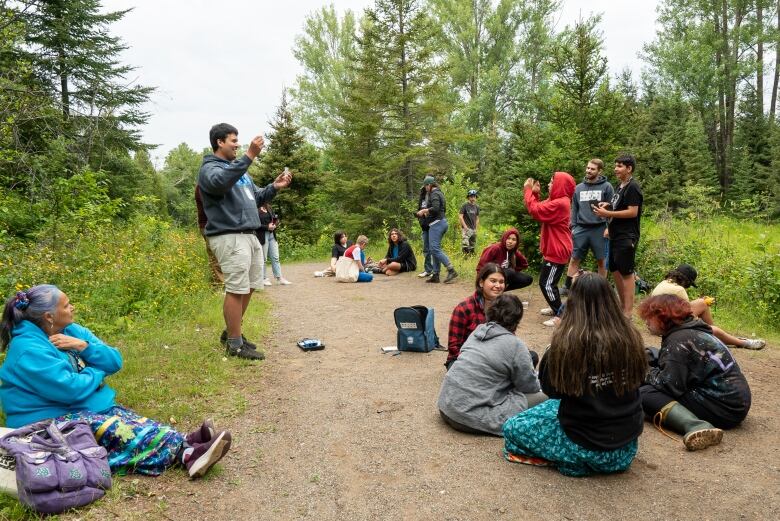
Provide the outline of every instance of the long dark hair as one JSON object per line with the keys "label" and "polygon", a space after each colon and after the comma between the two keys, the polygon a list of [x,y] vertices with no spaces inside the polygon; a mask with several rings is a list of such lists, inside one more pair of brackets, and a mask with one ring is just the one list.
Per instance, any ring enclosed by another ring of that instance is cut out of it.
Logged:
{"label": "long dark hair", "polygon": [[29,320],[44,330],[44,322],[43,315],[47,312],[54,314],[62,292],[54,285],[43,284],[35,286],[25,291],[19,291],[13,296],[6,300],[0,323],[0,349],[5,350],[10,342],[12,329],[23,320]]}
{"label": "long dark hair", "polygon": [[498,273],[503,275],[506,282],[506,276],[504,270],[498,264],[490,262],[485,264],[482,268],[477,275],[475,282],[475,287],[477,291],[481,291],[480,282],[484,282],[491,274]]}
{"label": "long dark hair", "polygon": [[340,230],[335,232],[333,236],[334,240],[334,244],[339,245],[340,245],[340,240],[345,234],[346,233]]}
{"label": "long dark hair", "polygon": [[616,296],[605,278],[595,273],[586,273],[581,275],[571,287],[565,310],[560,323],[553,333],[550,347],[545,355],[550,383],[561,393],[573,396],[581,396],[586,393],[593,394],[593,387],[586,384],[587,375],[598,375],[606,380],[612,380],[609,384],[618,396],[634,390],[643,382],[647,368],[645,351],[640,333],[623,313]]}

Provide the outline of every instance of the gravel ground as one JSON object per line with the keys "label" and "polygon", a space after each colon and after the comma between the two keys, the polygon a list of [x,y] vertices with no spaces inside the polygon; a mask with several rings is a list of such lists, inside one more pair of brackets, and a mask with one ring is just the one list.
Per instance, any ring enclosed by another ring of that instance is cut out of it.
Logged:
{"label": "gravel ground", "polygon": [[[584,478],[565,478],[552,469],[509,464],[501,456],[501,438],[472,436],[453,431],[440,420],[435,404],[444,371],[445,352],[382,354],[380,347],[395,344],[394,307],[421,304],[435,308],[437,332],[445,345],[449,316],[454,306],[474,289],[470,272],[453,285],[430,285],[409,274],[391,278],[379,276],[371,284],[341,284],[311,275],[319,264],[298,264],[284,268],[293,285],[268,287],[265,294],[273,301],[275,326],[266,349],[269,358],[258,368],[257,377],[240,382],[248,403],[246,415],[227,421],[235,441],[219,475],[191,483],[177,473],[155,479],[138,478],[137,494],[111,506],[91,508],[87,518],[165,519],[460,520],[579,520],[583,519],[780,520],[780,451],[778,447],[777,384],[780,379],[780,349],[773,345],[760,352],[736,350],[736,356],[753,389],[754,404],[742,427],[726,433],[722,445],[697,453],[686,452],[681,442],[674,442],[646,424],[636,460],[625,474]],[[536,286],[516,292],[531,305],[517,332],[530,348],[540,350],[549,342],[550,333],[537,311],[546,306]],[[304,353],[294,343],[302,337],[318,337],[328,345],[323,351]],[[648,345],[658,345],[660,339],[647,336]]]}

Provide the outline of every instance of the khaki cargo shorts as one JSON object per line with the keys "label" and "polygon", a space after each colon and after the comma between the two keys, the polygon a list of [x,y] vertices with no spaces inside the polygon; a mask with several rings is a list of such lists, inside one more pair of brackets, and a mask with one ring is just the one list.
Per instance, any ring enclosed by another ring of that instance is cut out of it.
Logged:
{"label": "khaki cargo shorts", "polygon": [[214,253],[224,275],[226,292],[236,294],[249,294],[251,289],[263,289],[262,272],[262,267],[264,263],[262,248],[255,234],[233,233],[207,237],[209,246]]}

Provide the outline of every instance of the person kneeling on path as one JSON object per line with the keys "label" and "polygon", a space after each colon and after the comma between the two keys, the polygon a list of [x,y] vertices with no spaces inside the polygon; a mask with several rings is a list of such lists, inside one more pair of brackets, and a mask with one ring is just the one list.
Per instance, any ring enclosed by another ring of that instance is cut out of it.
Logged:
{"label": "person kneeling on path", "polygon": [[646,377],[646,384],[640,388],[644,411],[661,431],[665,427],[684,434],[683,442],[687,449],[693,451],[719,444],[722,438],[722,429],[737,427],[747,415],[751,405],[751,392],[746,379],[727,347],[713,335],[711,327],[693,316],[690,304],[685,300],[673,295],[657,295],[644,300],[639,307],[639,315],[645,322],[650,332],[663,338],[657,361]]}
{"label": "person kneeling on path", "polygon": [[542,402],[547,398],[541,391],[531,354],[526,346],[515,334],[523,314],[522,302],[514,295],[504,294],[497,297],[492,305],[486,312],[487,323],[479,325],[462,346],[458,359],[444,377],[437,405],[444,421],[457,430],[474,434],[489,434],[501,436],[504,422],[510,417]]}
{"label": "person kneeling on path", "polygon": [[643,415],[639,389],[647,371],[647,362],[641,334],[622,313],[616,296],[605,278],[593,273],[583,273],[572,285],[565,312],[539,365],[539,376],[542,390],[550,399],[507,420],[504,426],[505,447],[504,454],[507,461],[540,465],[555,465],[563,475],[576,476],[625,471],[634,459],[638,446],[637,440],[643,429]]}
{"label": "person kneeling on path", "polygon": [[741,348],[756,350],[764,349],[766,342],[762,339],[751,339],[734,336],[715,326],[710,307],[715,300],[711,297],[704,297],[690,301],[686,289],[690,287],[697,287],[695,283],[698,274],[695,268],[688,264],[681,264],[674,270],[668,272],[665,276],[664,280],[657,285],[652,292],[651,297],[664,294],[677,296],[689,302],[692,314],[706,323],[711,327],[713,335],[725,344]]}
{"label": "person kneeling on path", "polygon": [[59,422],[79,420],[88,423],[97,441],[108,453],[108,463],[112,472],[129,472],[155,476],[178,464],[185,466],[191,478],[201,477],[228,452],[232,440],[229,431],[217,431],[209,419],[197,430],[185,436],[171,427],[142,416],[116,403],[114,390],[106,384],[105,378],[119,371],[123,363],[122,356],[116,348],[108,346],[88,329],[73,322],[74,308],[66,294],[53,285],[39,285],[18,293],[6,301],[0,324],[0,347],[7,353],[0,370],[0,400],[8,428],[15,428],[51,418]]}
{"label": "person kneeling on path", "polygon": [[385,258],[380,260],[378,263],[379,270],[387,276],[393,276],[403,272],[410,272],[416,270],[417,266],[416,258],[410,244],[398,228],[393,228],[388,235],[388,249]]}
{"label": "person kneeling on path", "polygon": [[480,257],[476,270],[478,274],[483,266],[489,262],[495,263],[504,269],[506,281],[505,291],[509,291],[529,286],[533,281],[531,276],[521,272],[528,267],[528,261],[519,249],[519,232],[514,228],[510,228],[503,233],[500,242],[491,245],[484,249]]}
{"label": "person kneeling on path", "polygon": [[426,281],[427,283],[440,283],[439,273],[442,264],[447,268],[448,273],[444,283],[451,283],[458,275],[450,260],[443,250],[441,243],[448,229],[448,223],[446,217],[446,201],[433,176],[426,176],[423,183],[428,195],[428,202],[427,207],[420,210],[415,214],[419,217],[425,217],[429,228],[428,233],[429,245],[432,258],[432,274]]}

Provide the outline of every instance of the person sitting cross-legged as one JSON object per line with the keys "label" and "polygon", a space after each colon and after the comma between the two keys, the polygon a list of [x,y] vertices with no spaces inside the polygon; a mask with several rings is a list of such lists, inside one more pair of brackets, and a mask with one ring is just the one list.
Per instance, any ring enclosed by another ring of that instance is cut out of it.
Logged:
{"label": "person sitting cross-legged", "polygon": [[523,314],[522,302],[515,295],[503,294],[496,298],[493,304],[486,312],[487,323],[479,325],[462,346],[459,356],[446,375],[442,384],[438,401],[438,407],[444,421],[457,430],[469,433],[501,436],[503,424],[508,418],[545,400],[546,396],[541,392],[531,352],[515,334]]}

